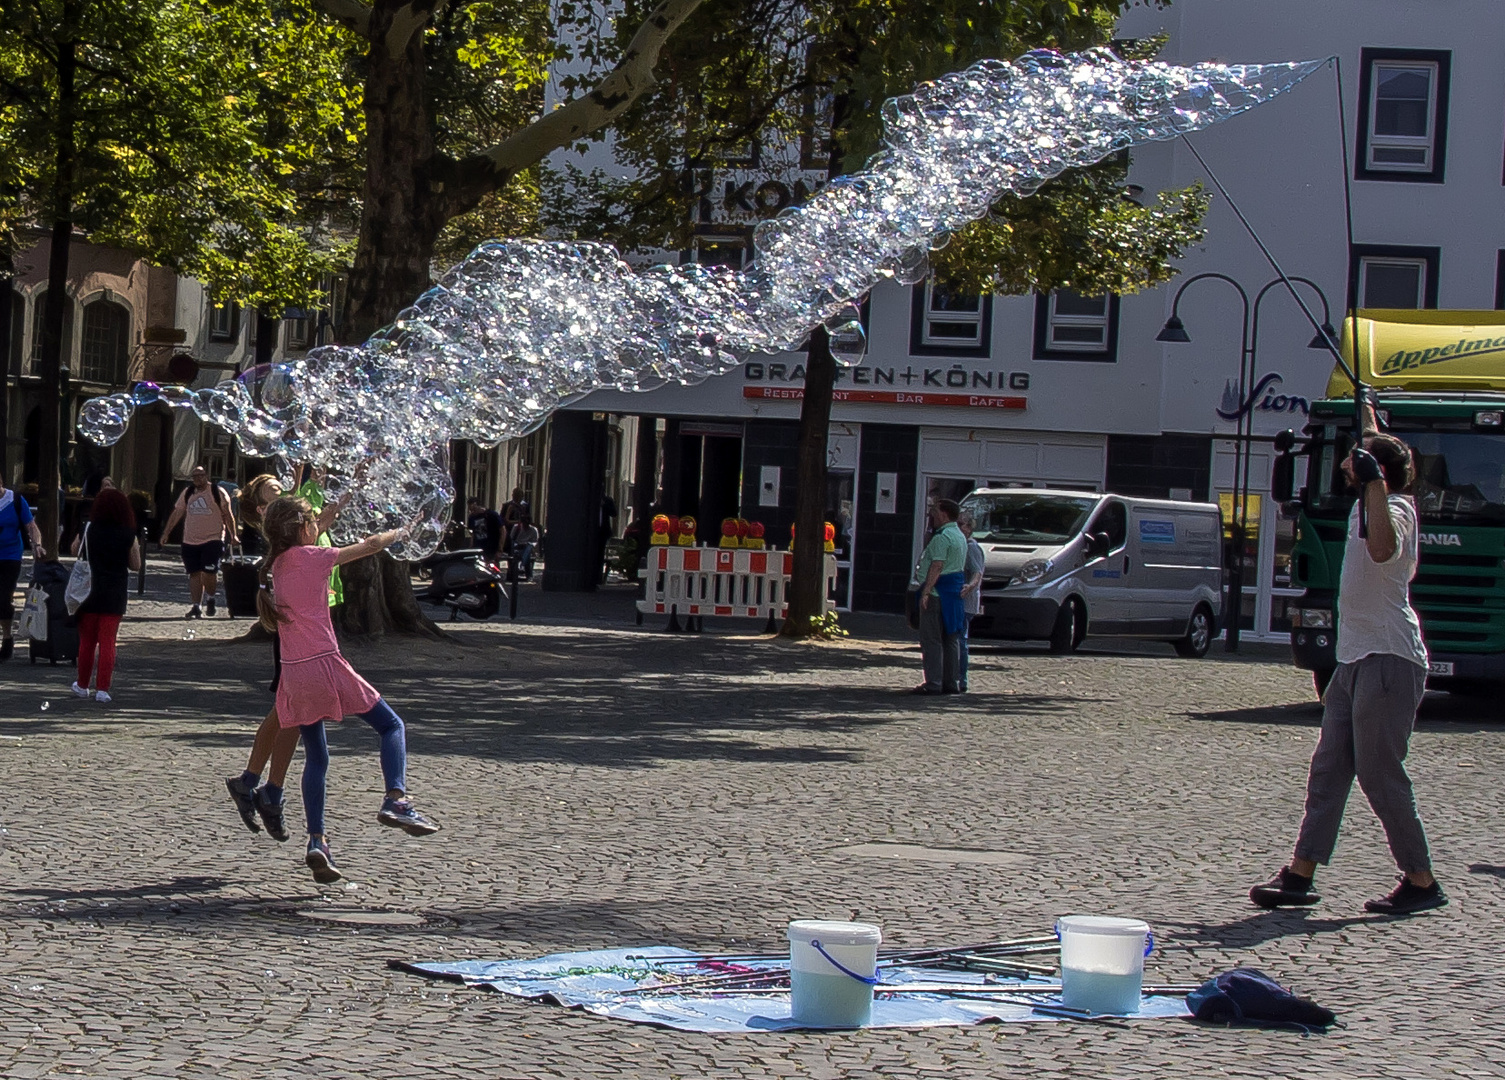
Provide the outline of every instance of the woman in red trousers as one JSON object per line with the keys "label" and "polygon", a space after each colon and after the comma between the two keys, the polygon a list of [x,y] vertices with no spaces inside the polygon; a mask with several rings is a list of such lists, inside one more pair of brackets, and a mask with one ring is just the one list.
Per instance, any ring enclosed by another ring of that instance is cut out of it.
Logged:
{"label": "woman in red trousers", "polygon": [[78,610],[79,645],[77,679],[72,686],[73,694],[89,698],[91,675],[94,680],[93,700],[103,703],[111,701],[110,689],[115,662],[117,632],[127,606],[129,571],[140,569],[142,556],[136,533],[136,519],[126,496],[117,489],[105,488],[94,499],[85,531],[73,542],[73,554],[86,549],[92,577],[90,594]]}

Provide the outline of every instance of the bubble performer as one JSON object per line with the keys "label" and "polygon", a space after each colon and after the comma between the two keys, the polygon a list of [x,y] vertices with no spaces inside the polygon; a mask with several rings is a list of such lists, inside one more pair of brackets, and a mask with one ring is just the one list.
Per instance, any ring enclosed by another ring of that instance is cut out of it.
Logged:
{"label": "bubble performer", "polygon": [[243,455],[312,462],[328,469],[327,494],[338,499],[360,461],[370,463],[334,536],[338,543],[403,522],[420,521],[411,537],[390,549],[399,558],[421,557],[438,547],[454,500],[446,447],[453,438],[488,446],[529,432],[560,406],[594,389],[646,390],[671,382],[690,384],[733,369],[744,352],[794,350],[816,324],[830,327],[838,358],[855,363],[865,349],[856,300],[885,279],[912,285],[927,276],[927,253],[955,229],[986,214],[999,195],[1032,193],[1046,180],[1139,143],[1172,139],[1225,120],[1287,91],[1326,62],[1183,66],[1124,61],[1103,49],[1068,55],[1040,49],[1011,62],[985,61],[884,103],[882,148],[861,173],[835,179],[804,204],[756,227],[756,263],[741,271],[693,264],[633,269],[611,245],[527,240],[484,244],[364,344],[318,348],[297,361],[262,367],[211,389],[139,384],[130,392],[92,400],[81,411],[79,431],[106,446],[121,438],[135,408],[158,402],[185,408],[234,435]]}

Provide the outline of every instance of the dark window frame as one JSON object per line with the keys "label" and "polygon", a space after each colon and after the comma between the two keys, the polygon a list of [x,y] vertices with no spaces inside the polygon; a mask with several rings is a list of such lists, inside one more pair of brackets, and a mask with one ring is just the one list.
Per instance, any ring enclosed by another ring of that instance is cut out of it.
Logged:
{"label": "dark window frame", "polygon": [[1076,350],[1054,348],[1050,346],[1049,330],[1050,314],[1050,292],[1036,292],[1035,297],[1035,309],[1032,357],[1037,360],[1074,361],[1092,363],[1116,363],[1118,358],[1121,298],[1118,294],[1109,294],[1106,348],[1100,351]]}
{"label": "dark window frame", "polygon": [[[1393,48],[1365,48],[1361,50],[1354,176],[1355,180],[1408,183],[1445,183],[1452,50],[1399,49]],[[1437,64],[1436,98],[1433,113],[1435,130],[1433,137],[1432,168],[1427,171],[1373,169],[1367,165],[1369,146],[1371,118],[1370,102],[1373,86],[1373,70],[1376,62],[1403,61]]]}
{"label": "dark window frame", "polygon": [[27,311],[26,297],[21,291],[12,287],[10,291],[11,323],[9,340],[5,343],[6,353],[6,373],[13,378],[19,378],[28,363],[25,333],[25,319]]}
{"label": "dark window frame", "polygon": [[699,242],[704,241],[723,242],[728,244],[741,243],[745,252],[742,265],[739,269],[745,269],[753,261],[755,254],[753,239],[754,227],[749,225],[717,224],[698,225],[693,232],[690,245],[680,251],[680,265],[699,264]]}
{"label": "dark window frame", "polygon": [[1390,258],[1423,260],[1426,265],[1427,279],[1424,285],[1422,310],[1436,309],[1438,305],[1438,285],[1440,262],[1440,247],[1360,244],[1354,244],[1352,251],[1352,259],[1349,269],[1348,292],[1348,305],[1351,309],[1360,307],[1358,291],[1361,265],[1365,258]]}
{"label": "dark window frame", "polygon": [[[239,340],[241,327],[242,313],[241,305],[232,302],[228,304],[211,304],[209,318],[209,335],[210,341],[218,343],[233,343]],[[230,314],[230,327],[228,331],[222,331],[216,328],[216,312],[220,310],[228,310]]]}
{"label": "dark window frame", "polygon": [[1495,291],[1495,310],[1505,310],[1505,249],[1499,249],[1497,253],[1496,284]]}
{"label": "dark window frame", "polygon": [[[82,329],[78,369],[73,375],[77,381],[103,385],[121,385],[126,382],[130,364],[130,334],[133,314],[128,306],[113,298],[99,295],[82,305]],[[90,326],[91,315],[100,312],[108,313],[112,324],[104,328],[110,332],[112,340],[104,341],[96,339],[96,335],[103,328]],[[101,344],[110,355],[96,355],[96,348]]]}
{"label": "dark window frame", "polygon": [[925,323],[928,316],[928,294],[931,278],[914,285],[911,291],[911,318],[909,355],[918,356],[989,358],[991,354],[993,311],[993,297],[991,293],[980,294],[979,331],[979,341],[975,344],[942,345],[926,343],[924,339]]}

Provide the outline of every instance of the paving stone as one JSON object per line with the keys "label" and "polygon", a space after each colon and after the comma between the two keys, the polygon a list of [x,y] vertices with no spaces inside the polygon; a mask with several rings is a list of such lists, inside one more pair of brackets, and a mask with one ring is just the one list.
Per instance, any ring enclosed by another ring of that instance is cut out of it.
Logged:
{"label": "paving stone", "polygon": [[[456,624],[452,641],[349,646],[348,655],[408,721],[413,794],[445,830],[419,841],[375,823],[382,788],[373,737],[358,721],[331,730],[330,833],[349,886],[315,887],[301,864],[301,846],[247,833],[225,799],[222,778],[240,770],[255,726],[268,707],[269,648],[232,642],[249,624],[221,618],[184,627],[180,581],[157,562],[123,632],[115,703],[104,707],[68,696],[69,669],[12,662],[0,669],[0,755],[7,793],[0,824],[0,1075],[214,1077],[598,1077],[1270,1076],[1276,1060],[1290,1076],[1496,1076],[1503,1049],[1492,1005],[1504,999],[1505,873],[1498,794],[1505,747],[1499,702],[1429,696],[1408,762],[1452,906],[1423,918],[1389,921],[1364,915],[1361,901],[1388,890],[1393,874],[1381,831],[1356,790],[1319,909],[1266,914],[1249,907],[1244,892],[1288,858],[1319,718],[1307,679],[1273,650],[1181,661],[1166,646],[1092,645],[1073,657],[982,645],[973,652],[973,694],[935,702],[910,698],[918,652],[892,621],[849,619],[862,637],[821,648],[768,641],[727,622],[698,637],[636,628],[620,589],[586,599],[525,592],[522,623]],[[892,944],[957,943],[1041,930],[1071,911],[1138,915],[1156,928],[1151,978],[1194,982],[1239,963],[1257,966],[1340,1011],[1347,1027],[1324,1039],[1153,1022],[1125,1032],[1064,1023],[913,1031],[706,1037],[622,1024],[389,971],[388,959],[525,957],[565,949],[664,943],[711,949],[781,949],[790,917],[857,917],[878,921]],[[862,851],[1002,854],[941,858],[866,857]],[[288,790],[290,823],[301,818],[295,766]]]}

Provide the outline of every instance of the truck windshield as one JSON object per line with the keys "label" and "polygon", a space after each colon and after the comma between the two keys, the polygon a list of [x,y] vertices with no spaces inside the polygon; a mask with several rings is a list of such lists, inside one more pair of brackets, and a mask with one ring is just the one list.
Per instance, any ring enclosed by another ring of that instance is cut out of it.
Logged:
{"label": "truck windshield", "polygon": [[[1407,430],[1398,424],[1389,430],[1414,448],[1417,462],[1417,476],[1413,491],[1422,520],[1445,521],[1454,524],[1505,524],[1505,436],[1465,431]],[[1324,509],[1346,509],[1354,498],[1339,467],[1352,444],[1349,434],[1329,424],[1315,446],[1314,467],[1324,481],[1315,505]]]}
{"label": "truck windshield", "polygon": [[1413,491],[1421,517],[1458,523],[1505,524],[1505,436],[1467,433],[1412,432],[1395,431],[1397,435],[1413,447],[1417,461],[1417,478]]}
{"label": "truck windshield", "polygon": [[1098,502],[1096,498],[1049,495],[1022,491],[1008,494],[974,494],[963,501],[962,508],[972,512],[975,522],[974,538],[979,542],[1043,545],[1064,543],[1078,532]]}

